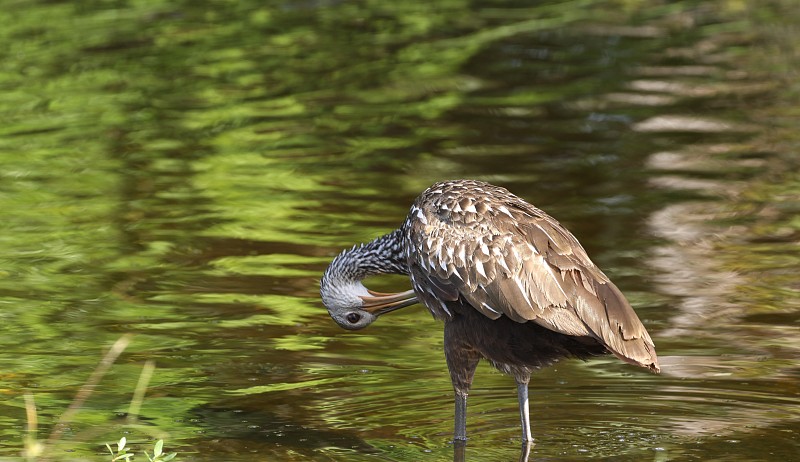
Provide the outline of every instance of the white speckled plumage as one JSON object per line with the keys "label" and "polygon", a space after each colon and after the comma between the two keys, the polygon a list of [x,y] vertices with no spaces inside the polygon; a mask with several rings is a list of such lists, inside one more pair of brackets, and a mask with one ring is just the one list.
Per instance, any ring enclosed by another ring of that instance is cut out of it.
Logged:
{"label": "white speckled plumage", "polygon": [[[476,181],[459,180],[436,184],[418,197],[401,229],[405,246],[409,251],[409,269],[414,287],[420,299],[438,319],[447,319],[448,315],[439,309],[441,300],[455,301],[461,298],[491,320],[505,315],[517,322],[531,321],[563,334],[593,337],[607,346],[610,351],[625,361],[658,370],[653,341],[621,292],[589,258],[582,246],[572,234],[546,213],[500,187]],[[432,287],[434,296],[421,288]]]}

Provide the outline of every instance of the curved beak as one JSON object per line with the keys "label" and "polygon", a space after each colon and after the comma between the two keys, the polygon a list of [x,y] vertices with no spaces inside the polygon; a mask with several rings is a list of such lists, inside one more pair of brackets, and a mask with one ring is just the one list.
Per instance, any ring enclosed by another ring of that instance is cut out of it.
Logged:
{"label": "curved beak", "polygon": [[418,303],[416,296],[413,290],[409,290],[404,292],[394,293],[386,293],[376,292],[368,289],[370,296],[360,296],[364,303],[362,309],[377,316]]}

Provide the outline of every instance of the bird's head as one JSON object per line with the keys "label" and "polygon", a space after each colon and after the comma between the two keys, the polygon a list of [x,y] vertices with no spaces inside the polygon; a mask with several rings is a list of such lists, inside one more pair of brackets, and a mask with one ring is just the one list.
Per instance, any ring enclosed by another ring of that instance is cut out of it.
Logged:
{"label": "bird's head", "polygon": [[320,283],[320,292],[322,300],[332,318],[340,327],[350,330],[357,330],[365,328],[376,320],[379,316],[404,307],[417,303],[417,299],[413,290],[396,293],[386,293],[376,292],[368,289],[360,282],[366,275],[356,269],[355,261],[351,252],[342,252],[330,265],[326,271]]}
{"label": "bird's head", "polygon": [[417,303],[416,295],[413,290],[397,293],[386,293],[376,292],[368,289],[359,282],[354,282],[344,285],[330,285],[323,279],[321,286],[321,294],[322,300],[332,318],[340,327],[350,330],[358,330],[366,327],[375,321],[379,316],[404,307]]}

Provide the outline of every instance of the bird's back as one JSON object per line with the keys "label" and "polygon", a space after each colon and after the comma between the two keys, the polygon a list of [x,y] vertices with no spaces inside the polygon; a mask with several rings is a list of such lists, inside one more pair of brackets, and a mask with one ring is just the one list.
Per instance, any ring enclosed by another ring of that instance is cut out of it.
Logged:
{"label": "bird's back", "polygon": [[594,339],[624,361],[658,371],[658,362],[652,339],[621,292],[591,260],[575,237],[549,215],[502,188],[478,181],[458,180],[434,184],[417,198],[402,228],[411,278],[418,297],[437,318],[451,321],[460,314],[452,312],[460,306],[470,306],[489,321],[506,318],[516,323],[532,323],[565,336]]}

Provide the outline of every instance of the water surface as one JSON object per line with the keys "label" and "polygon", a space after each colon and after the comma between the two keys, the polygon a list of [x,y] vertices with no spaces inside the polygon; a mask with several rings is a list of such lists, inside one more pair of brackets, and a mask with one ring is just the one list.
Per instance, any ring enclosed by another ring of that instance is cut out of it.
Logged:
{"label": "water surface", "polygon": [[[103,445],[125,436],[137,451],[158,437],[183,460],[452,460],[452,395],[441,346],[441,326],[420,306],[386,317],[363,332],[345,332],[333,324],[318,299],[318,278],[336,252],[396,228],[416,195],[434,181],[468,176],[502,185],[551,213],[576,234],[595,260],[628,296],[656,342],[665,372],[654,376],[611,359],[563,363],[535,375],[531,383],[534,460],[791,460],[800,451],[800,304],[798,297],[800,182],[798,163],[798,12],[791,1],[627,1],[469,2],[452,0],[441,2],[6,2],[0,18],[0,230],[0,316],[3,321],[0,420],[0,458],[17,460],[25,433],[25,391],[37,402],[40,438],[46,436],[108,347],[125,332],[136,336],[52,450],[56,460],[105,459]],[[517,460],[520,446],[514,381],[481,365],[470,400],[468,460]],[[157,364],[135,427],[123,419],[146,360]],[[398,277],[371,281],[377,290],[405,290],[407,282]]]}

